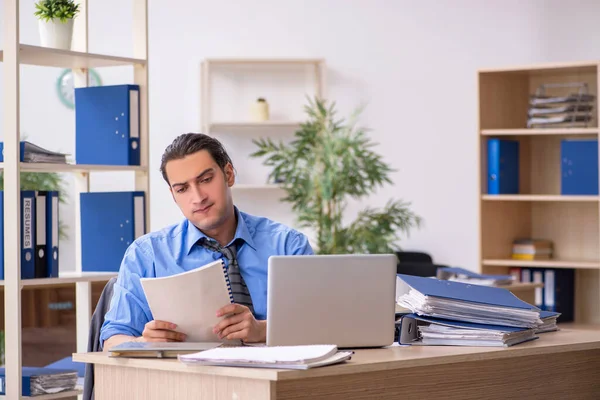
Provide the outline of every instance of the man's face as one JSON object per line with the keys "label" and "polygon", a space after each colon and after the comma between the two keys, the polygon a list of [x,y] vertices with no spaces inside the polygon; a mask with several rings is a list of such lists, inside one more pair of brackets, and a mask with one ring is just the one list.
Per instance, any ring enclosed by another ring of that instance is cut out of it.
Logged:
{"label": "man's face", "polygon": [[207,150],[202,150],[184,158],[167,162],[166,167],[166,172],[170,185],[170,189],[175,201],[186,218],[201,230],[206,231],[213,230],[221,226],[233,209],[230,188],[234,183],[233,167],[227,163],[224,173]]}

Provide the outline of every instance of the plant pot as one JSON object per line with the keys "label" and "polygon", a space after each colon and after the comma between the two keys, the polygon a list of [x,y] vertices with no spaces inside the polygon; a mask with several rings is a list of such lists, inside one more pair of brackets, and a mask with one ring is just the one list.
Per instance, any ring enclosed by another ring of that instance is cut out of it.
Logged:
{"label": "plant pot", "polygon": [[47,47],[68,50],[70,50],[73,36],[73,26],[74,20],[70,19],[65,22],[62,22],[58,19],[54,19],[49,21],[39,20],[39,28],[41,43],[42,47]]}

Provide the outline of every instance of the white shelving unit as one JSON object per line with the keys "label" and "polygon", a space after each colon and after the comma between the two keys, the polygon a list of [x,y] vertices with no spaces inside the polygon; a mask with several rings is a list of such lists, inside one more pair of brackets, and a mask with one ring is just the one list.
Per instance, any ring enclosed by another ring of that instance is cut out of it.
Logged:
{"label": "white shelving unit", "polygon": [[[22,396],[22,380],[21,289],[42,286],[60,286],[74,283],[76,291],[76,318],[77,352],[86,351],[90,320],[92,312],[91,295],[91,282],[106,281],[115,273],[83,273],[81,262],[81,243],[79,193],[90,191],[90,174],[94,172],[135,172],[135,190],[149,192],[148,153],[149,149],[148,124],[148,0],[133,0],[133,42],[134,54],[132,58],[88,53],[88,9],[87,0],[79,0],[80,12],[76,19],[72,51],[20,44],[19,21],[19,0],[4,0],[4,42],[0,44],[0,60],[3,64],[4,80],[4,163],[0,163],[4,176],[4,250],[5,280],[0,282],[4,286],[5,304],[5,337],[6,399],[28,398]],[[73,70],[76,86],[81,87],[88,83],[87,75],[90,68],[118,66],[132,66],[134,70],[134,83],[140,86],[140,128],[141,166],[29,164],[19,162],[20,122],[20,65],[69,68]],[[60,273],[59,278],[20,280],[20,175],[21,171],[74,173],[75,179],[75,206],[76,224],[75,231],[76,255],[75,273]],[[56,399],[75,396],[81,392],[76,390],[68,392],[36,397],[40,399]],[[146,194],[146,226],[150,226],[149,198]]]}
{"label": "white shelving unit", "polygon": [[[262,122],[249,121],[245,118],[241,118],[231,121],[213,120],[212,109],[212,102],[216,90],[213,84],[214,75],[225,70],[229,70],[229,77],[235,79],[241,77],[243,73],[250,71],[259,72],[284,70],[291,68],[304,68],[306,73],[305,78],[312,78],[314,85],[312,89],[314,96],[322,98],[324,94],[326,71],[325,61],[321,59],[305,58],[272,58],[268,59],[252,58],[222,58],[220,59],[205,59],[201,65],[201,124],[202,132],[216,137],[223,133],[241,135],[239,140],[247,142],[259,132],[292,132],[300,127],[302,121],[296,120],[275,119]],[[277,190],[281,188],[279,185],[267,183],[237,183],[232,188],[247,191]],[[299,93],[299,96],[303,97],[309,93]]]}

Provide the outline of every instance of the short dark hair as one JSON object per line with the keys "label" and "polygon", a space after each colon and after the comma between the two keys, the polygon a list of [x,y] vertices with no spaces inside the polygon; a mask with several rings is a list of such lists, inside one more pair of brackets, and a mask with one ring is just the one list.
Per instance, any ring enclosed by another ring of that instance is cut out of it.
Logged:
{"label": "short dark hair", "polygon": [[227,163],[233,164],[223,145],[216,139],[208,135],[200,133],[187,133],[181,135],[174,139],[172,143],[165,149],[161,161],[160,171],[165,181],[169,183],[166,171],[166,165],[169,161],[181,159],[187,156],[203,150],[207,150],[223,172]]}

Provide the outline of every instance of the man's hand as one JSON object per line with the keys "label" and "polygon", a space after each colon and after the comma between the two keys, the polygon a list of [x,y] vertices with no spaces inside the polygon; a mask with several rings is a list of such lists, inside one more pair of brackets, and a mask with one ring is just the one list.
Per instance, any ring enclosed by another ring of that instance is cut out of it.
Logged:
{"label": "man's hand", "polygon": [[217,317],[228,315],[213,328],[213,332],[219,336],[219,338],[228,340],[235,339],[241,339],[242,341],[250,343],[255,342],[266,342],[266,321],[257,321],[248,307],[238,304],[228,304],[217,311]]}
{"label": "man's hand", "polygon": [[168,322],[163,321],[153,320],[145,324],[144,330],[141,337],[140,337],[135,341],[150,342],[178,342],[186,340],[186,335],[176,331],[176,325]]}

